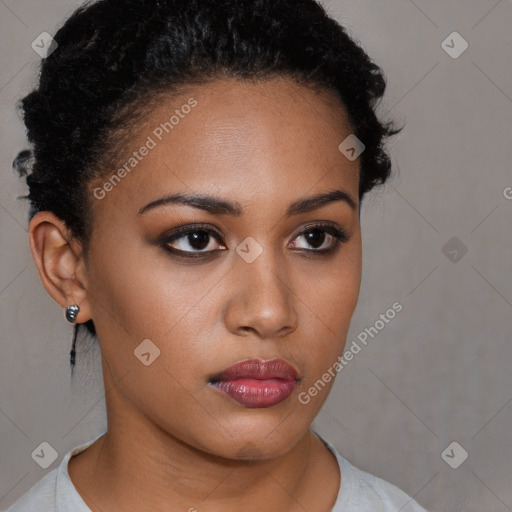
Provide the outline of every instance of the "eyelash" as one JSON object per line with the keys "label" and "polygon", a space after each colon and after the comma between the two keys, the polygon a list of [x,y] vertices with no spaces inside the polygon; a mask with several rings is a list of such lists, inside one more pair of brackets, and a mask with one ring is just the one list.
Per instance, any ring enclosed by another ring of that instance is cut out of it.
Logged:
{"label": "eyelash", "polygon": [[[221,244],[222,235],[218,232],[207,225],[199,224],[179,228],[172,233],[161,240],[160,244],[164,250],[176,256],[191,259],[205,258],[226,249],[219,249],[207,251],[184,251],[172,248],[168,245],[177,240],[179,240],[191,234],[201,232],[207,233],[211,237],[215,239]],[[308,225],[297,234],[293,240],[313,231],[318,230],[331,236],[334,239],[329,248],[320,250],[316,249],[301,249],[297,252],[325,255],[332,253],[338,248],[340,243],[346,243],[349,237],[346,231],[328,223],[317,223],[312,225]]]}

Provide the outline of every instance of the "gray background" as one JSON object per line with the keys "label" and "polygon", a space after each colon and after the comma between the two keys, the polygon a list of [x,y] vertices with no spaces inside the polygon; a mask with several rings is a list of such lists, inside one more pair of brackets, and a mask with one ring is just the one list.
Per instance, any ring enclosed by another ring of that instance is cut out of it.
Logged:
{"label": "gray background", "polygon": [[[362,213],[364,263],[360,301],[352,321],[348,344],[398,300],[404,307],[340,373],[332,393],[315,424],[318,431],[331,441],[352,463],[401,487],[431,511],[498,512],[512,510],[512,349],[511,345],[512,285],[512,202],[503,192],[512,185],[512,2],[508,0],[329,0],[327,7],[388,74],[388,90],[378,112],[407,126],[390,145],[395,167],[394,179],[367,198]],[[71,383],[68,360],[72,329],[40,283],[27,243],[27,204],[15,198],[27,191],[10,168],[17,151],[26,147],[23,125],[13,107],[15,100],[28,93],[36,82],[39,59],[30,44],[43,30],[52,33],[80,2],[64,1],[0,0],[1,32],[0,106],[1,114],[0,232],[2,265],[0,271],[0,321],[2,328],[0,367],[0,508],[4,510],[61,461],[63,455],[72,447],[95,437],[107,428],[99,351],[90,343],[78,352],[77,377]],[[58,450],[59,458],[45,471],[32,460],[31,453],[44,440]],[[455,30],[470,44],[465,53],[453,60],[440,45]],[[454,440],[461,445],[448,454],[457,462],[464,448],[470,456],[455,470],[440,455]]]}

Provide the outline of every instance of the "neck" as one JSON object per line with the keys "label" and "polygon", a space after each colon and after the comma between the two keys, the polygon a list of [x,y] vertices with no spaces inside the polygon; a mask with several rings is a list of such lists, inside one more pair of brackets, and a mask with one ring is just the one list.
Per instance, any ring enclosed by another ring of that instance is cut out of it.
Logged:
{"label": "neck", "polygon": [[[109,510],[209,511],[214,512],[243,510],[247,512],[276,511],[331,510],[339,487],[339,474],[336,459],[309,429],[289,451],[275,458],[263,460],[237,460],[221,457],[196,448],[155,425],[145,416],[120,407],[113,395],[107,396],[108,432],[85,451],[71,459],[68,468],[72,481],[86,503],[93,512]],[[330,491],[319,496],[318,485]]]}

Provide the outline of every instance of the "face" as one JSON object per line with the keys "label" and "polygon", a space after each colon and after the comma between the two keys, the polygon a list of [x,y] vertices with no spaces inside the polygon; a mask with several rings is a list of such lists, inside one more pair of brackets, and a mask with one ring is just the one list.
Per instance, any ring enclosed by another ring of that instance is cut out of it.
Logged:
{"label": "face", "polygon": [[[337,147],[352,132],[345,114],[333,92],[315,92],[285,78],[256,83],[221,81],[193,88],[179,97],[163,99],[126,144],[115,166],[91,185],[93,229],[86,266],[90,310],[101,344],[106,392],[116,394],[117,413],[141,416],[181,441],[203,451],[230,458],[241,458],[250,446],[263,458],[275,457],[289,450],[306,432],[327,397],[333,379],[307,401],[298,399],[326,374],[342,351],[359,293],[361,273],[361,238],[358,207],[359,162],[346,159]],[[250,362],[224,372],[238,362]],[[324,200],[307,201],[317,196]]]}

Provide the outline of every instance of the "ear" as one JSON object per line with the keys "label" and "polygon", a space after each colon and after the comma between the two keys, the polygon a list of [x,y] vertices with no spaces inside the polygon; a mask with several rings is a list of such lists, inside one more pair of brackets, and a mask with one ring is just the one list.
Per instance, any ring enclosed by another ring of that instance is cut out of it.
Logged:
{"label": "ear", "polygon": [[83,323],[92,318],[87,290],[87,272],[81,244],[74,239],[64,222],[50,212],[44,211],[36,214],[29,223],[29,240],[31,252],[37,267],[41,280],[49,295],[63,308],[76,304],[80,306],[80,310],[76,318],[76,323]]}

